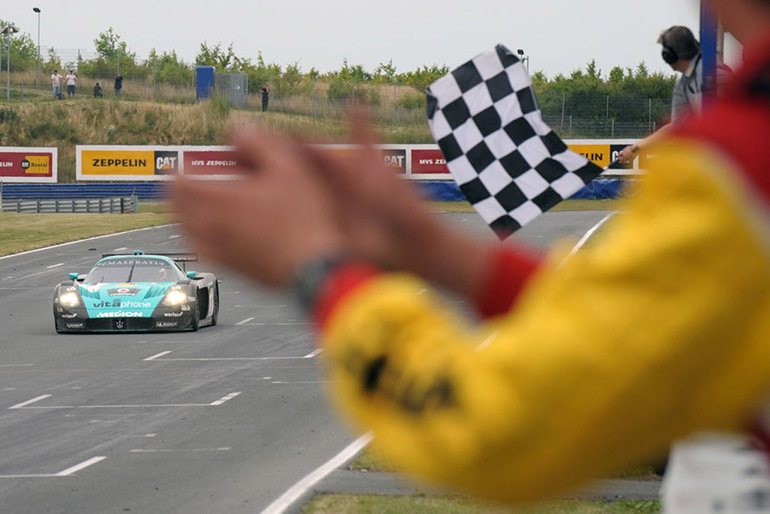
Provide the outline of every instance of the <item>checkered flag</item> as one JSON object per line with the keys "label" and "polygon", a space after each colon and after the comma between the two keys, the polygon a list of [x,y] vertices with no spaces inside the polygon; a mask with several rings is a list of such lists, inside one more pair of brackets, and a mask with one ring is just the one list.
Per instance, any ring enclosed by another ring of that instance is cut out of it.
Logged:
{"label": "checkered flag", "polygon": [[559,137],[543,122],[528,73],[520,59],[502,45],[497,45],[495,49],[481,54],[431,84],[427,91],[429,126],[444,155],[451,174],[468,200],[502,240],[553,206],[576,193],[604,170],[583,157],[569,150]]}

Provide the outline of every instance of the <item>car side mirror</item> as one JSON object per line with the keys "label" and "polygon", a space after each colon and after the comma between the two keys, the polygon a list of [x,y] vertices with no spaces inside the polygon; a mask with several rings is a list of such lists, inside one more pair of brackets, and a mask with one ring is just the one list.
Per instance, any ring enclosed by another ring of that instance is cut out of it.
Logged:
{"label": "car side mirror", "polygon": [[78,280],[79,274],[77,273],[69,273],[69,279],[74,281],[77,280]]}
{"label": "car side mirror", "polygon": [[187,271],[186,274],[187,278],[192,279],[196,279],[197,277],[197,273],[194,271]]}

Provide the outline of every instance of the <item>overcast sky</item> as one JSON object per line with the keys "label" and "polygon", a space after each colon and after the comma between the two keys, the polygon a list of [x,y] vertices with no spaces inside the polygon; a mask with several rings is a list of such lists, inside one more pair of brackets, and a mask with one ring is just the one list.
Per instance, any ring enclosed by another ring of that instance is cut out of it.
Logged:
{"label": "overcast sky", "polygon": [[392,60],[400,73],[428,64],[444,64],[454,67],[499,42],[514,50],[522,47],[531,58],[531,70],[542,70],[550,77],[575,70],[594,58],[605,76],[613,66],[634,67],[643,60],[651,71],[672,72],[661,60],[656,38],[662,30],[677,23],[698,29],[698,1],[692,0],[396,0],[369,2],[362,0],[275,0],[270,2],[255,0],[68,0],[2,0],[0,19],[11,21],[37,41],[37,16],[31,8],[41,8],[40,46],[94,51],[93,40],[111,26],[139,57],[146,57],[153,47],[161,51],[175,50],[185,61],[192,62],[202,42],[232,44],[238,56],[255,58],[260,50],[266,61],[283,65],[297,61],[304,72],[313,67],[323,72],[339,68],[344,58],[371,71],[381,62]]}

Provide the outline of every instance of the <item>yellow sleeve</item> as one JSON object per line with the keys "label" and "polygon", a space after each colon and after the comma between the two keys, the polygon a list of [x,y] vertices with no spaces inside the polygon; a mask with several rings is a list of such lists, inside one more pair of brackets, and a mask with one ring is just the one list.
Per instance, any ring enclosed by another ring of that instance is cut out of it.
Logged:
{"label": "yellow sleeve", "polygon": [[404,469],[488,497],[509,501],[537,498],[641,460],[663,454],[672,440],[698,429],[741,429],[750,421],[770,388],[770,275],[768,271],[767,217],[729,170],[731,164],[707,148],[685,140],[662,148],[657,163],[602,240],[563,263],[557,254],[531,279],[511,313],[479,326],[465,325],[434,298],[420,281],[404,275],[388,275],[365,284],[344,299],[333,312],[324,335],[335,402],[358,428],[375,431],[375,444],[393,462]]}

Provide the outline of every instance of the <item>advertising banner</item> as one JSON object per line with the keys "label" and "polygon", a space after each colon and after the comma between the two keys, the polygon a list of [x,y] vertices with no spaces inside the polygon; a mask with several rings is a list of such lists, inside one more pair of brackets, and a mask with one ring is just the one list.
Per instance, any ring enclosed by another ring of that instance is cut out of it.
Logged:
{"label": "advertising banner", "polygon": [[[78,146],[76,152],[77,180],[126,181],[155,181],[168,180],[177,175],[185,174],[207,179],[227,179],[237,170],[238,164],[233,147],[227,146]],[[409,179],[418,180],[452,180],[445,160],[437,145],[424,144],[408,145],[385,144],[376,146],[380,153],[383,164]],[[582,155],[601,167],[606,167],[617,158],[621,150],[638,140],[566,140],[565,142],[572,151]],[[23,173],[24,177],[43,176],[45,169],[44,158],[28,151],[23,157],[0,160],[0,177],[6,169],[14,169],[17,175]],[[654,156],[642,152],[632,165],[615,165],[604,175],[632,175],[643,169]],[[334,144],[317,146],[344,157],[356,151],[356,145]],[[53,172],[55,177],[55,158],[53,158]]]}
{"label": "advertising banner", "polygon": [[411,172],[418,174],[448,174],[449,172],[444,156],[437,147],[436,149],[415,149],[411,151]]}
{"label": "advertising banner", "polygon": [[56,183],[57,177],[58,149],[34,147],[30,148],[16,147],[0,147],[0,182],[11,183]]}
{"label": "advertising banner", "polygon": [[232,174],[238,165],[233,149],[230,147],[202,147],[194,149],[185,148],[183,151],[183,172],[187,175],[225,175]]}
{"label": "advertising banner", "polygon": [[76,168],[78,180],[165,180],[179,173],[180,153],[176,147],[113,146],[76,146]]}

